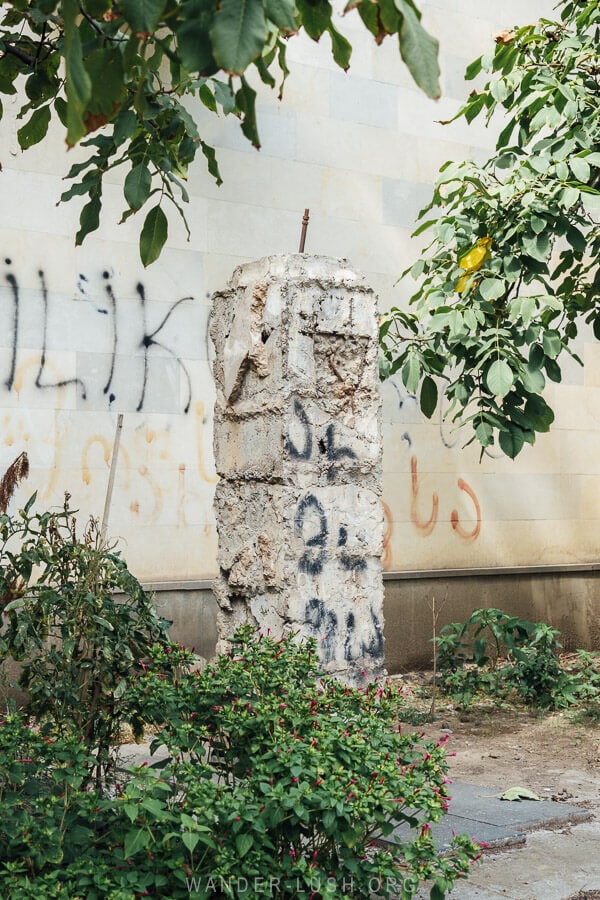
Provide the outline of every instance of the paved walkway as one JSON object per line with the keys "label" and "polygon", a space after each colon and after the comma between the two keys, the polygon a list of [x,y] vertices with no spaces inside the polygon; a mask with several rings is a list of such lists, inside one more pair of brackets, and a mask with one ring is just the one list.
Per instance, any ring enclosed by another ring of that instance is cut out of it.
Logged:
{"label": "paved walkway", "polygon": [[[452,797],[449,813],[434,833],[442,847],[450,840],[452,831],[469,833],[477,840],[490,844],[481,861],[475,864],[467,880],[458,883],[448,896],[450,900],[551,900],[600,900],[600,797],[587,808],[554,801],[501,801],[494,790],[455,781],[451,788]],[[429,900],[429,891],[424,888],[417,895],[416,900]]]}

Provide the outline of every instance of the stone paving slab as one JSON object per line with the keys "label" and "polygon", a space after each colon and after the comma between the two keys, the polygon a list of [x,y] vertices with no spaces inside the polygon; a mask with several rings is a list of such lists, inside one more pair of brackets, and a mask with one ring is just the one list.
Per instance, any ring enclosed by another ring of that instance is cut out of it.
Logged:
{"label": "stone paving slab", "polygon": [[[452,798],[449,807],[449,812],[439,824],[432,826],[432,834],[441,848],[449,847],[453,834],[469,833],[476,841],[486,843],[492,848],[522,844],[526,833],[536,829],[548,829],[576,824],[591,819],[592,813],[588,810],[553,800],[533,801],[529,800],[515,801],[504,801],[499,799],[498,792],[493,789],[462,782],[453,782],[450,790]],[[400,826],[384,839],[383,843],[405,838],[408,833],[407,826]]]}
{"label": "stone paving slab", "polygon": [[[467,879],[457,883],[447,896],[449,900],[539,900],[593,900],[600,895],[600,822],[597,818],[587,822],[556,830],[541,829],[528,833],[525,845],[515,849],[505,845],[494,853],[486,852],[480,861],[475,863]],[[430,893],[428,884],[419,890],[413,900],[429,900]]]}

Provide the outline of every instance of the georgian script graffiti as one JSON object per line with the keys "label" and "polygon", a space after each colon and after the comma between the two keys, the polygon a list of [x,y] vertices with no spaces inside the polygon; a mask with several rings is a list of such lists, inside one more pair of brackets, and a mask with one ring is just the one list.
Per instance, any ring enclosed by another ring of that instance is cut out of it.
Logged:
{"label": "georgian script graffiti", "polygon": [[[74,306],[73,311],[76,322],[75,331],[89,329],[98,334],[98,345],[93,349],[95,353],[106,358],[102,389],[109,409],[119,398],[119,394],[126,386],[129,394],[134,391],[135,397],[132,408],[138,412],[144,410],[147,401],[152,361],[157,356],[151,351],[158,350],[163,359],[170,359],[180,374],[184,387],[182,400],[178,394],[172,412],[189,412],[192,400],[191,378],[186,364],[164,339],[162,333],[171,319],[183,304],[195,300],[189,295],[173,302],[157,321],[144,284],[138,281],[135,288],[137,300],[133,317],[129,311],[132,305],[119,304],[110,272],[104,271],[101,276],[107,304],[91,302],[93,314],[110,319],[110,329],[98,328],[99,320],[89,319],[90,304]],[[20,353],[32,348],[30,333],[24,345],[23,322],[27,304],[41,302],[41,321],[38,338],[39,358],[34,383],[36,389],[48,390],[74,386],[81,401],[90,400],[89,384],[83,377],[53,378],[48,373],[49,334],[52,324],[52,316],[58,313],[52,302],[44,271],[40,269],[37,274],[38,288],[34,291],[22,291],[11,260],[8,256],[4,261],[7,270],[4,275],[7,288],[8,309],[0,286],[0,310],[5,309],[0,344],[9,350],[5,373],[2,382],[8,392],[16,390],[16,380]],[[133,356],[140,356],[133,385],[131,371],[120,370],[120,360],[128,360]],[[80,294],[88,300],[89,280],[85,275],[79,275],[78,286]]]}
{"label": "georgian script graffiti", "polygon": [[[345,523],[331,529],[327,510],[317,495],[318,489],[302,495],[297,504],[294,519],[294,529],[304,548],[298,560],[298,571],[315,579],[322,575],[325,566],[329,560],[354,579],[368,567],[368,559],[359,548],[351,549],[349,540],[348,527]],[[381,658],[383,654],[383,630],[379,618],[370,604],[371,628],[359,630],[356,626],[355,613],[351,610],[332,609],[322,598],[313,597],[305,605],[305,619],[313,635],[320,644],[322,657],[327,664],[342,656],[348,663],[363,657]],[[331,422],[315,431],[301,402],[296,397],[293,408],[296,425],[296,439],[288,433],[285,439],[285,449],[289,456],[295,461],[325,460],[325,472],[327,484],[348,483],[348,478],[344,479],[341,464],[344,460],[357,461],[357,454],[349,447],[337,443],[335,423]],[[358,507],[354,514],[360,515]]]}
{"label": "georgian script graffiti", "polygon": [[[328,483],[335,483],[338,478],[339,466],[340,461],[344,459],[357,460],[356,453],[348,447],[336,446],[335,423],[329,423],[326,428],[324,436],[319,439],[317,443],[319,453],[325,456],[328,463],[326,475]],[[313,438],[311,426],[305,410],[301,402],[296,398],[294,402],[294,414],[301,425],[304,433],[304,440],[302,446],[298,447],[289,434],[285,437],[285,451],[294,459],[300,461],[309,461],[313,455]]]}
{"label": "georgian script graffiti", "polygon": [[[417,456],[412,456],[411,461],[411,504],[410,511],[413,524],[419,533],[425,536],[430,536],[438,523],[439,499],[437,492],[432,492],[431,503],[431,514],[426,518],[422,517],[419,510],[420,504],[420,493]],[[467,542],[474,542],[478,537],[481,530],[481,509],[479,501],[474,491],[464,479],[458,478],[457,485],[470,499],[474,508],[475,523],[471,530],[467,529],[461,524],[459,514],[456,509],[452,509],[450,519],[452,528],[457,535]]]}

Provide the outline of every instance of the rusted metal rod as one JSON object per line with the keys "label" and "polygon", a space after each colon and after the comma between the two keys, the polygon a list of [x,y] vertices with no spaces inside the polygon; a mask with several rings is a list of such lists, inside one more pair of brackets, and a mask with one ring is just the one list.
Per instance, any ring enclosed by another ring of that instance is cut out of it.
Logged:
{"label": "rusted metal rod", "polygon": [[299,253],[304,253],[305,247],[306,236],[309,219],[309,210],[310,209],[306,208],[303,216],[302,223],[302,227],[299,248]]}

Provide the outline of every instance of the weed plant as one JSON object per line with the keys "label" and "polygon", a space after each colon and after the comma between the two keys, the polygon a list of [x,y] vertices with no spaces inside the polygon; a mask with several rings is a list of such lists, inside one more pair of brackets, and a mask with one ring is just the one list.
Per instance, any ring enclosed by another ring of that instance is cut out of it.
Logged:
{"label": "weed plant", "polygon": [[596,667],[594,655],[580,649],[576,664],[568,670],[562,666],[560,656],[560,632],[545,623],[533,623],[508,614],[498,609],[475,609],[465,623],[456,622],[442,628],[435,640],[440,687],[460,705],[468,706],[478,694],[489,696],[500,702],[516,697],[527,704],[545,709],[565,708],[580,703],[592,702],[600,697],[600,673]]}

